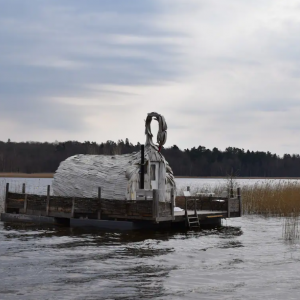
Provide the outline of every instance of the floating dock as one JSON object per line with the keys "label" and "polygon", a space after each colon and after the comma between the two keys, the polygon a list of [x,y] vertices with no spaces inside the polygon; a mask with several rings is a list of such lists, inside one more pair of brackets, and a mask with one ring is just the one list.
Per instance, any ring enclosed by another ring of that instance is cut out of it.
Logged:
{"label": "floating dock", "polygon": [[221,197],[200,195],[196,197],[191,196],[187,197],[182,196],[175,199],[173,189],[171,192],[171,202],[163,202],[159,201],[159,190],[148,191],[138,190],[138,200],[114,200],[101,198],[101,188],[98,189],[98,198],[64,197],[50,195],[50,185],[47,189],[47,195],[37,195],[25,193],[25,185],[23,185],[23,193],[14,193],[9,191],[9,185],[7,182],[6,189],[4,213],[1,214],[1,221],[8,222],[30,222],[40,224],[61,224],[73,227],[94,227],[105,230],[124,230],[147,229],[169,228],[175,226],[183,227],[198,228],[205,224],[216,225],[221,225],[221,220],[226,218],[239,217],[242,215],[242,205],[240,189],[237,189],[236,194],[231,190],[228,197]]}

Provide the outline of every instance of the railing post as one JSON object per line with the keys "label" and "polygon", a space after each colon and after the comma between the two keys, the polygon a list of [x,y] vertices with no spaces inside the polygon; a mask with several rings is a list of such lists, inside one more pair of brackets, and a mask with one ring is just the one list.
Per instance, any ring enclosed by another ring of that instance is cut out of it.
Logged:
{"label": "railing post", "polygon": [[171,210],[172,220],[175,220],[174,212],[175,202],[175,197],[174,188],[171,188]]}
{"label": "railing post", "polygon": [[9,183],[6,183],[5,197],[4,202],[4,213],[7,213],[8,197],[9,189]]}
{"label": "railing post", "polygon": [[237,196],[239,203],[239,215],[241,218],[242,214],[242,206],[241,191],[239,186],[237,189]]}
{"label": "railing post", "polygon": [[153,205],[152,210],[153,218],[156,222],[159,215],[159,190],[155,189],[153,191]]}
{"label": "railing post", "polygon": [[71,214],[71,218],[74,218],[75,208],[75,197],[72,197],[72,201]]}
{"label": "railing post", "polygon": [[101,199],[100,201],[101,197],[101,187],[98,187],[98,194],[99,204],[100,206],[97,213],[97,217],[100,221],[101,217]]}
{"label": "railing post", "polygon": [[47,188],[47,193],[46,208],[46,216],[50,215],[49,214],[50,200],[50,185],[48,185]]}
{"label": "railing post", "polygon": [[228,194],[228,198],[227,209],[227,218],[230,218],[230,203],[231,201],[230,194]]}
{"label": "railing post", "polygon": [[25,187],[25,183],[23,183],[22,186],[22,192],[24,195],[26,190]]}
{"label": "railing post", "polygon": [[188,202],[187,197],[185,197],[185,222],[187,227],[188,225],[188,207],[187,202],[187,200]]}
{"label": "railing post", "polygon": [[24,207],[23,211],[24,209],[24,214],[28,213],[27,212],[27,202],[28,204],[27,199],[27,194],[25,194],[24,203]]}

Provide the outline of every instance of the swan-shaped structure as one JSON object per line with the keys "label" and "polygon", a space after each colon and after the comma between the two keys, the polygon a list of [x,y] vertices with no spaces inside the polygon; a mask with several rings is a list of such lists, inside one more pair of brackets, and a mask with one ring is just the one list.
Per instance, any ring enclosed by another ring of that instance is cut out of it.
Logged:
{"label": "swan-shaped structure", "polygon": [[[141,152],[134,152],[130,154],[120,155],[88,155],[80,154],[68,158],[60,164],[54,175],[53,186],[53,191],[54,195],[74,197],[97,197],[98,187],[101,187],[101,197],[106,199],[123,200],[136,200],[136,193],[140,186],[140,174]],[[168,163],[160,152],[161,148],[165,143],[167,138],[167,125],[163,116],[157,113],[153,112],[147,115],[145,126],[146,141],[144,155],[145,166],[144,183],[144,188],[150,190],[155,189],[159,189],[159,201],[171,201],[171,188],[176,188],[173,173]],[[151,123],[153,117],[159,124],[159,130],[157,136],[157,145],[152,141]]]}

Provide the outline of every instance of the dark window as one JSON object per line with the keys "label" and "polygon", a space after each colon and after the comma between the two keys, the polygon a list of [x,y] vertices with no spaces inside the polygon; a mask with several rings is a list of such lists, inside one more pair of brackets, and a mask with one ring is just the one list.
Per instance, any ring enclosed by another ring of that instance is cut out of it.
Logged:
{"label": "dark window", "polygon": [[156,179],[155,173],[156,167],[154,164],[151,164],[150,177],[151,175],[151,181],[155,181]]}

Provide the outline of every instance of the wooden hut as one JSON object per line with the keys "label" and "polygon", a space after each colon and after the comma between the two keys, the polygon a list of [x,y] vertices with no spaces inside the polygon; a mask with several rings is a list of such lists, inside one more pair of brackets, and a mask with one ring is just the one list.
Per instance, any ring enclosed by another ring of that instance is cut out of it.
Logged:
{"label": "wooden hut", "polygon": [[[85,155],[81,154],[70,157],[61,163],[54,176],[53,185],[53,193],[58,196],[81,197],[86,197],[88,198],[97,197],[98,187],[101,187],[101,196],[106,199],[123,200],[137,200],[141,184],[141,177],[143,181],[143,188],[149,191],[150,196],[153,189],[159,189],[159,201],[164,201],[169,202],[171,198],[171,188],[176,188],[173,174],[171,169],[164,157],[160,152],[161,147],[166,141],[166,134],[167,126],[164,117],[156,113],[149,113],[146,120],[146,141],[143,158],[141,156],[141,152],[135,152],[130,154],[120,155]],[[159,124],[159,130],[157,136],[158,145],[155,145],[152,140],[151,125],[152,118],[155,118]],[[144,176],[141,176],[141,164],[144,163]]]}

